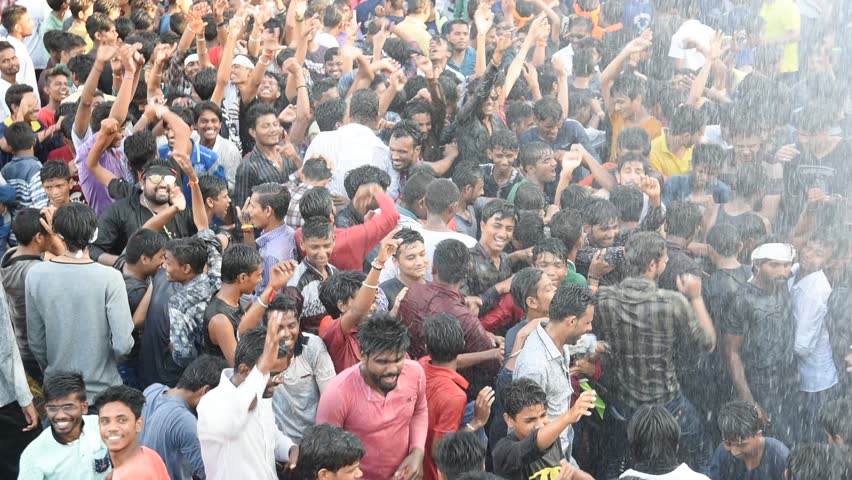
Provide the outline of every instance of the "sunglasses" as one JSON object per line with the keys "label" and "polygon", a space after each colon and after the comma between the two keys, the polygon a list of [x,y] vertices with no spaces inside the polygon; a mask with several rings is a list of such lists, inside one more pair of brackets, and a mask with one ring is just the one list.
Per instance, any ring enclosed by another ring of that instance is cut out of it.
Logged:
{"label": "sunglasses", "polygon": [[158,185],[164,182],[168,185],[174,185],[176,181],[176,177],[172,175],[152,174],[145,177],[149,180],[156,185]]}
{"label": "sunglasses", "polygon": [[497,101],[499,98],[499,94],[495,93],[493,93],[490,95],[490,99],[493,101]]}

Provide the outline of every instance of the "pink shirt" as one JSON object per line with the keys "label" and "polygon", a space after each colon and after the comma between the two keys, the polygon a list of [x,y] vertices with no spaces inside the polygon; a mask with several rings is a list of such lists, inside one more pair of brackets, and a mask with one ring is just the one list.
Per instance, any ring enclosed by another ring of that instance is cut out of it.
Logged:
{"label": "pink shirt", "polygon": [[425,373],[417,362],[406,359],[396,388],[384,397],[367,385],[360,372],[360,363],[341,372],[328,384],[319,402],[316,424],[330,423],[358,435],[367,450],[360,466],[364,474],[364,480],[389,480],[407,455],[414,449],[424,449],[428,426],[428,415],[425,391]]}

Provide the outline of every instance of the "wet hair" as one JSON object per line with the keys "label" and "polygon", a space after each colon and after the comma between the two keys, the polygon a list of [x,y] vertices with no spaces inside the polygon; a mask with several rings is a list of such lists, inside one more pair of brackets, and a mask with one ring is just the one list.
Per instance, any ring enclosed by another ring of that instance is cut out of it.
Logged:
{"label": "wet hair", "polygon": [[316,121],[321,132],[336,130],[337,124],[342,123],[346,112],[346,103],[344,99],[340,98],[335,98],[326,101],[320,104],[316,108]]}
{"label": "wet hair", "polygon": [[395,239],[400,239],[401,241],[394,256],[398,258],[401,252],[402,247],[406,246],[406,247],[419,242],[425,245],[424,238],[420,232],[411,228],[402,228],[392,237]]}
{"label": "wet hair", "polygon": [[518,159],[521,166],[525,173],[528,167],[533,167],[540,161],[541,161],[553,153],[553,149],[546,143],[539,141],[533,141],[523,145],[519,151]]}
{"label": "wet hair", "polygon": [[610,201],[618,211],[619,221],[626,222],[637,222],[640,220],[643,207],[643,195],[640,189],[634,185],[617,185],[610,193]]}
{"label": "wet hair", "polygon": [[505,129],[495,130],[493,135],[489,139],[487,148],[492,150],[497,149],[510,150],[518,150],[518,139],[514,132]]}
{"label": "wet hair", "polygon": [[221,279],[223,283],[231,284],[236,282],[241,274],[252,275],[263,263],[263,258],[256,249],[244,244],[235,243],[229,246],[224,252],[222,256],[221,275]]}
{"label": "wet hair", "polygon": [[745,401],[731,401],[718,411],[717,418],[718,426],[723,440],[730,441],[736,441],[748,438],[763,430],[765,427],[764,423],[760,416],[757,406],[753,403]]}
{"label": "wet hair", "polygon": [[[125,138],[124,143],[124,150],[128,160],[128,164],[134,172],[138,172],[143,171],[151,161],[158,159],[158,151],[156,139],[150,131],[146,130],[142,130],[132,134]],[[171,163],[168,168],[172,168]]]}
{"label": "wet hair", "polygon": [[598,198],[591,198],[586,205],[583,213],[584,223],[591,226],[600,225],[607,225],[618,221],[619,215],[618,209],[614,206],[612,202],[606,199]]}
{"label": "wet hair", "polygon": [[512,278],[510,289],[510,294],[515,305],[526,313],[529,310],[526,302],[527,298],[537,297],[538,285],[543,275],[543,271],[539,269],[530,267],[526,267],[515,274]]}
{"label": "wet hair", "polygon": [[662,405],[643,405],[634,413],[627,426],[627,435],[629,446],[629,450],[634,460],[645,464],[666,465],[676,466],[678,464],[677,457],[677,451],[681,430],[676,420]]}
{"label": "wet hair", "polygon": [[487,203],[483,208],[480,217],[481,222],[486,223],[493,217],[497,216],[496,220],[512,219],[516,224],[518,220],[518,214],[514,205],[507,201],[502,199],[496,199]]}
{"label": "wet hair", "polygon": [[761,163],[756,161],[752,161],[743,164],[738,167],[738,172],[731,187],[735,193],[745,198],[751,198],[765,190],[768,182],[768,177],[765,169]]}
{"label": "wet hair", "polygon": [[325,160],[320,157],[314,157],[304,161],[302,168],[302,173],[306,180],[320,181],[331,178],[332,174]]}
{"label": "wet hair", "polygon": [[615,79],[611,88],[611,96],[623,95],[632,100],[647,95],[648,86],[646,81],[631,74],[622,74]]}
{"label": "wet hair", "polygon": [[333,318],[341,317],[342,313],[338,307],[338,302],[346,303],[350,299],[355,297],[366,277],[366,273],[355,271],[341,271],[331,275],[319,285],[319,299],[327,313]]}
{"label": "wet hair", "polygon": [[86,248],[92,243],[93,237],[97,228],[97,217],[95,213],[89,206],[79,203],[72,203],[61,206],[54,215],[53,222],[53,229],[64,241],[69,251],[73,252],[77,252]]}
{"label": "wet hair", "polygon": [[377,95],[373,90],[367,89],[362,89],[354,92],[350,100],[349,109],[350,118],[356,123],[365,124],[377,121],[379,117],[379,100]]}
{"label": "wet hair", "polygon": [[799,130],[806,132],[820,132],[831,128],[835,122],[832,108],[824,101],[818,101],[816,102],[809,102],[795,118],[795,127]]}
{"label": "wet hair", "polygon": [[515,227],[513,234],[513,239],[521,244],[521,249],[529,248],[535,245],[545,238],[544,226],[544,222],[537,212],[527,211],[520,211],[517,217]]}
{"label": "wet hair", "polygon": [[466,246],[459,240],[451,239],[446,239],[438,243],[433,254],[433,271],[442,281],[450,284],[454,284],[463,281],[467,276],[470,266],[470,253]]}
{"label": "wet hair", "polygon": [[737,255],[740,244],[739,234],[735,226],[728,224],[720,224],[716,223],[709,231],[707,235],[707,242],[714,251],[721,256],[726,257],[732,257]]}
{"label": "wet hair", "polygon": [[264,116],[271,115],[276,116],[277,121],[277,115],[275,109],[270,105],[262,103],[256,103],[255,105],[251,106],[246,114],[246,126],[251,129],[256,129],[258,119]]}
{"label": "wet hair", "polygon": [[823,480],[830,479],[845,480],[849,478],[850,472],[842,472],[847,469],[844,463],[848,463],[848,459],[844,460],[841,455],[849,455],[848,447],[843,449],[839,446],[823,444],[801,445],[791,449],[787,459],[786,480]]}
{"label": "wet hair", "polygon": [[299,444],[297,470],[300,474],[299,478],[312,480],[318,478],[319,471],[324,470],[335,473],[344,468],[353,465],[361,460],[366,455],[366,449],[358,436],[337,426],[327,423],[312,426],[305,430],[303,438]]}
{"label": "wet hair", "polygon": [[534,211],[538,212],[544,209],[547,201],[542,190],[537,186],[529,182],[523,182],[518,186],[514,200],[514,204],[517,209],[521,211]]}
{"label": "wet hair", "polygon": [[266,338],[266,328],[262,326],[258,326],[247,331],[240,335],[238,341],[234,354],[233,363],[235,370],[239,370],[240,365],[245,365],[250,369],[254,367],[261,356],[263,352]]}
{"label": "wet hair", "polygon": [[509,417],[514,418],[524,409],[533,406],[546,405],[547,399],[546,395],[542,388],[532,379],[524,377],[513,381],[503,389],[502,396],[502,402],[506,413]]}
{"label": "wet hair", "polygon": [[44,400],[47,402],[59,400],[72,395],[76,395],[77,400],[81,402],[85,402],[87,397],[84,379],[81,373],[61,370],[55,370],[50,373],[45,375],[43,385]]}
{"label": "wet hair", "polygon": [[35,141],[32,129],[29,123],[21,121],[11,124],[5,131],[5,135],[4,137],[10,149],[14,152],[19,152],[32,149]]}
{"label": "wet hair", "polygon": [[481,471],[485,463],[486,450],[476,433],[462,430],[444,435],[436,444],[434,458],[436,466],[448,480],[457,480],[463,474],[468,472]]}
{"label": "wet hair", "polygon": [[588,189],[582,186],[575,184],[569,184],[560,195],[560,207],[564,210],[573,210],[583,212],[586,206],[593,198]]}
{"label": "wet hair", "polygon": [[429,115],[431,120],[432,114],[432,110],[431,105],[424,100],[420,99],[416,99],[409,102],[405,108],[402,115],[404,119],[413,120],[414,116],[421,114],[425,114]]}
{"label": "wet hair", "polygon": [[844,397],[829,401],[821,411],[819,417],[819,423],[828,435],[841,438],[845,444],[849,444],[852,440],[852,418],[849,414],[852,409],[852,398],[848,397]]}
{"label": "wet hair", "polygon": [[96,410],[100,410],[104,406],[109,403],[121,403],[128,407],[134,415],[136,421],[141,418],[142,410],[146,400],[142,392],[134,388],[124,385],[118,385],[116,386],[110,386],[95,397],[94,402],[96,406]]}
{"label": "wet hair", "polygon": [[227,181],[219,177],[212,175],[204,175],[199,177],[198,184],[203,199],[216,198],[220,195],[222,191],[227,191],[228,189]]}
{"label": "wet hair", "polygon": [[278,183],[269,182],[252,187],[252,193],[257,195],[257,201],[263,209],[270,207],[276,219],[283,220],[287,213],[290,203],[290,194],[287,188]]}
{"label": "wet hair", "polygon": [[177,261],[181,265],[189,265],[193,273],[197,275],[202,273],[207,262],[207,249],[203,241],[194,236],[189,238],[182,238],[170,240],[166,245],[166,249]]}
{"label": "wet hair", "polygon": [[457,186],[460,191],[469,186],[475,186],[478,181],[483,178],[482,171],[478,165],[468,164],[462,164],[456,168],[452,176],[453,183]]}
{"label": "wet hair", "polygon": [[574,284],[568,284],[560,285],[554,296],[549,309],[549,320],[556,323],[563,321],[571,316],[578,317],[584,315],[588,307],[597,303],[597,298],[594,292],[588,288]]}
{"label": "wet hair", "polygon": [[460,193],[458,188],[450,179],[437,179],[429,183],[426,189],[425,200],[427,211],[432,214],[442,214],[447,212],[454,203],[458,202]]}
{"label": "wet hair", "polygon": [[562,107],[556,98],[551,96],[545,96],[536,102],[533,108],[533,115],[537,121],[560,120],[562,118],[563,112]]}
{"label": "wet hair", "polygon": [[423,327],[426,346],[428,352],[434,362],[441,363],[447,363],[452,361],[465,350],[465,343],[464,332],[461,327],[459,320],[453,315],[446,313],[438,313],[426,319]]}
{"label": "wet hair", "polygon": [[357,334],[362,357],[369,357],[386,353],[405,353],[410,345],[410,339],[408,329],[401,323],[395,319],[387,312],[377,312],[370,315],[359,325]]}
{"label": "wet hair", "polygon": [[141,228],[129,237],[125,251],[127,264],[136,264],[144,257],[152,258],[166,247],[168,240],[166,236],[159,232],[145,228]]}
{"label": "wet hair", "polygon": [[585,92],[572,92],[569,96],[569,110],[568,117],[575,118],[579,114],[581,110],[591,107],[591,96]]}
{"label": "wet hair", "polygon": [[696,203],[674,201],[669,203],[667,207],[665,223],[665,228],[668,235],[684,238],[692,238],[695,234],[699,226],[702,216],[701,208]]}
{"label": "wet hair", "polygon": [[320,217],[311,217],[306,219],[302,227],[302,237],[303,241],[309,239],[326,239],[335,237],[332,225],[328,221],[327,219]]}
{"label": "wet hair", "polygon": [[196,392],[205,387],[215,388],[219,385],[222,371],[230,366],[228,362],[222,357],[205,354],[194,359],[181,375],[175,387],[192,392]]}
{"label": "wet hair", "polygon": [[761,238],[767,235],[766,226],[762,218],[759,214],[753,212],[749,212],[740,216],[740,222],[737,223],[736,227],[741,241],[753,240]]}
{"label": "wet hair", "polygon": [[12,225],[12,232],[15,236],[19,244],[26,246],[30,245],[35,238],[37,234],[47,235],[47,232],[41,224],[40,220],[42,217],[39,209],[33,208],[23,208],[18,211],[14,217]]}
{"label": "wet hair", "polygon": [[314,187],[306,192],[299,201],[299,209],[303,219],[307,220],[313,217],[320,217],[327,222],[334,211],[334,208],[330,192],[324,187]]}
{"label": "wet hair", "polygon": [[[526,102],[517,101],[515,102],[511,102],[506,105],[505,112],[507,125],[511,127],[513,124],[517,123],[526,118],[533,117],[533,107]],[[513,131],[509,130],[501,130],[506,135],[512,135],[515,139],[515,147],[503,147],[509,149],[517,148],[517,138]],[[494,137],[498,132],[496,130],[489,141],[489,148],[493,148],[490,144]]]}
{"label": "wet hair", "polygon": [[435,180],[435,176],[424,172],[418,172],[410,175],[402,191],[400,202],[403,205],[411,206],[426,197],[428,186]]}
{"label": "wet hair", "polygon": [[389,174],[383,170],[373,165],[362,165],[347,172],[344,179],[344,188],[350,200],[354,199],[359,188],[365,185],[372,184],[378,184],[384,192],[391,185],[391,179]]}
{"label": "wet hair", "polygon": [[675,111],[668,125],[667,134],[672,135],[694,134],[703,128],[705,124],[705,120],[703,115],[699,109],[693,106],[687,105],[680,105]]}
{"label": "wet hair", "polygon": [[651,262],[655,262],[660,260],[666,250],[665,240],[656,232],[637,232],[630,236],[625,247],[625,265],[628,276],[640,276],[647,270]]}
{"label": "wet hair", "polygon": [[550,254],[554,256],[564,263],[567,261],[569,251],[565,244],[561,239],[554,237],[548,237],[550,238],[545,238],[536,244],[532,251],[532,262],[535,263],[541,255]]}
{"label": "wet hair", "polygon": [[712,172],[717,172],[721,169],[726,157],[726,153],[720,145],[701,143],[694,146],[692,157],[692,166],[693,170],[699,166],[705,166]]}

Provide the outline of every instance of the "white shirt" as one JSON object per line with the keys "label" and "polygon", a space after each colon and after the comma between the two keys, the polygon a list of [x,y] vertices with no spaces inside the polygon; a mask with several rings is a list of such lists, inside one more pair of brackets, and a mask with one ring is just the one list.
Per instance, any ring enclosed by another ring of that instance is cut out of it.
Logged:
{"label": "white shirt", "polygon": [[618,478],[635,477],[642,479],[653,480],[657,479],[662,480],[710,480],[707,476],[693,471],[685,464],[681,464],[678,468],[664,475],[653,475],[643,473],[630,469],[625,472]]}
{"label": "white shirt", "polygon": [[[229,190],[233,191],[235,183],[236,172],[242,160],[242,155],[234,143],[218,134],[212,149],[219,157],[219,161],[223,166],[228,185]],[[200,143],[200,137],[197,131],[193,131],[191,137],[193,141]]]}
{"label": "white shirt", "polygon": [[333,195],[347,196],[343,182],[346,175],[349,171],[361,166],[371,165],[384,170],[387,166],[390,153],[388,146],[383,143],[369,127],[355,123],[349,123],[333,131],[322,132],[312,141],[305,154],[305,159],[321,156],[328,160],[333,166],[333,174],[330,182],[327,187]]}
{"label": "white shirt", "polygon": [[573,72],[573,57],[574,53],[573,48],[570,43],[569,45],[553,54],[553,58],[557,58],[561,61],[565,71],[566,75],[572,76]]}
{"label": "white shirt", "polygon": [[42,28],[46,19],[51,12],[51,9],[45,0],[17,0],[15,3],[26,7],[27,11],[32,19],[34,25],[32,35],[25,37],[24,42],[28,49],[31,58],[36,69],[45,69],[48,61],[48,56],[43,44],[43,35]]}
{"label": "white shirt", "polygon": [[787,281],[793,306],[794,317],[797,323],[794,348],[799,360],[800,390],[806,392],[819,392],[829,389],[838,383],[837,372],[833,357],[829,335],[824,322],[828,310],[827,303],[832,290],[830,283],[822,270],[810,274],[795,283],[800,267],[797,263],[792,270],[792,277]]}
{"label": "white shirt", "polygon": [[[452,239],[459,240],[468,248],[472,248],[477,244],[477,239],[461,233],[451,231],[447,232],[439,232],[427,230],[421,227],[416,229],[422,234],[429,264],[425,278],[428,283],[432,281],[432,268],[434,254],[437,244],[443,240]],[[392,258],[388,258],[380,275],[379,283],[395,278],[399,275],[399,268],[393,263]]]}
{"label": "white shirt", "polygon": [[11,113],[7,106],[5,102],[5,94],[12,84],[0,78],[0,121],[3,121],[11,115]]}
{"label": "white shirt", "polygon": [[340,46],[338,40],[332,35],[326,32],[321,32],[317,35],[316,40],[317,44],[323,47],[328,48],[339,48]]}
{"label": "white shirt", "polygon": [[[270,375],[261,373],[255,366],[241,385],[237,387],[231,381],[233,369],[223,369],[219,385],[203,396],[197,408],[198,418],[197,430],[207,479],[211,480],[240,478],[277,480],[275,461],[288,461],[290,449],[296,445],[277,428],[272,409],[271,399],[261,399]],[[257,398],[257,404],[254,410],[249,410],[250,405]]]}
{"label": "white shirt", "polygon": [[14,48],[21,68],[16,76],[16,82],[20,84],[25,84],[31,86],[36,94],[36,102],[40,107],[40,101],[38,91],[37,79],[34,66],[26,45],[22,42],[13,37],[9,36],[5,40],[9,42]]}

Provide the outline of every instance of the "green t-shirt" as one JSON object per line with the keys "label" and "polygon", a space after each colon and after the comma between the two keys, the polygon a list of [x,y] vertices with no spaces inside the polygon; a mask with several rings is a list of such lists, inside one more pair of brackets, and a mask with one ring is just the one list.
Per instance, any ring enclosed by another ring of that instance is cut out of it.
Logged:
{"label": "green t-shirt", "polygon": [[569,260],[567,261],[568,273],[562,283],[564,285],[573,284],[588,288],[589,284],[586,278],[582,275],[576,272],[576,268],[574,263]]}

